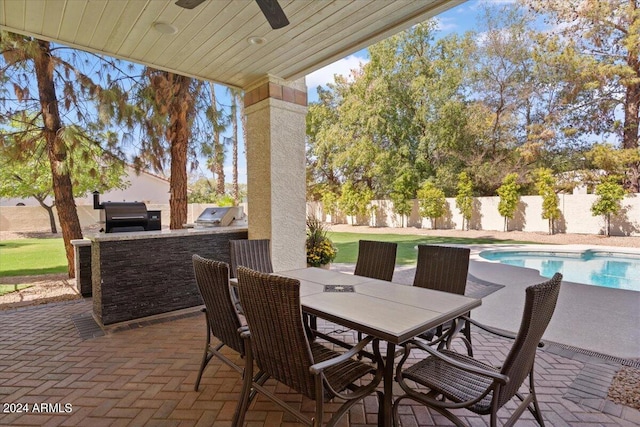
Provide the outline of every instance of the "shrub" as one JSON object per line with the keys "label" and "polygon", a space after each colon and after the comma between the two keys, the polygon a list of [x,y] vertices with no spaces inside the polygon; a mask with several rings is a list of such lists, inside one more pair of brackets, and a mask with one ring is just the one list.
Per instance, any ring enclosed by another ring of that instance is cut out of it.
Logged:
{"label": "shrub", "polygon": [[312,215],[308,215],[306,222],[307,228],[306,249],[307,263],[313,267],[317,267],[328,264],[334,260],[337,254],[337,250],[334,244],[326,235],[327,230],[324,224],[316,217]]}

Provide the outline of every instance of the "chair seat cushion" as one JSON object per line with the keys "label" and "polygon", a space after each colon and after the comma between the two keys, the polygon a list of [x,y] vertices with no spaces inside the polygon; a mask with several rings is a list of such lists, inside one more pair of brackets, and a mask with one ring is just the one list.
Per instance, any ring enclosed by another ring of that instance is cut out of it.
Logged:
{"label": "chair seat cushion", "polygon": [[[371,365],[352,359],[346,361],[325,370],[325,376],[332,388],[338,392],[345,390],[351,384],[363,376],[369,373],[373,373],[375,370]],[[336,352],[316,342],[310,343],[314,362],[317,363],[340,356],[341,353]]]}
{"label": "chair seat cushion", "polygon": [[[493,382],[490,378],[467,372],[434,357],[429,357],[407,368],[403,372],[404,379],[413,381],[441,394],[451,401],[456,402],[464,402],[475,398],[482,394]],[[443,349],[441,353],[460,362],[488,370],[498,371],[495,367],[485,364],[466,355]],[[490,413],[491,392],[479,402],[472,406],[474,412],[482,414]]]}

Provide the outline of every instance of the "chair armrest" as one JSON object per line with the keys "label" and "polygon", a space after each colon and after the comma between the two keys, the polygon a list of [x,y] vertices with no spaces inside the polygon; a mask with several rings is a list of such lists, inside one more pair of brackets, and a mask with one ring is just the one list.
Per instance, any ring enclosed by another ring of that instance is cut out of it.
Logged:
{"label": "chair armrest", "polygon": [[337,357],[314,364],[309,368],[312,374],[316,375],[322,372],[329,367],[336,365],[345,361],[351,358],[356,355],[368,345],[374,338],[370,336],[368,336],[358,343],[348,351],[344,353]]}
{"label": "chair armrest", "polygon": [[[464,371],[491,378],[499,383],[503,385],[508,383],[509,377],[498,372],[481,368],[476,366],[463,363],[445,355],[429,346],[415,340],[408,341],[412,346],[417,347],[427,352],[432,356],[444,362]],[[410,350],[409,345],[406,349]]]}
{"label": "chair armrest", "polygon": [[[484,330],[497,336],[514,340],[516,338],[516,334],[490,327],[479,322],[469,317],[465,316],[461,316],[459,317],[479,328]],[[545,342],[541,341],[537,345],[537,347],[541,348],[545,346]]]}
{"label": "chair armrest", "polygon": [[477,327],[495,335],[505,338],[513,339],[517,338],[515,334],[485,325],[467,316],[458,317],[472,324]]}

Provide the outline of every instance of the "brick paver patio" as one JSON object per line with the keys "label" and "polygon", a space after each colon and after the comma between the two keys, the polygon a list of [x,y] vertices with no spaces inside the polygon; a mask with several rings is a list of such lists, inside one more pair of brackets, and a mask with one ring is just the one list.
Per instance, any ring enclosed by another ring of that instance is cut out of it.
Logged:
{"label": "brick paver patio", "polygon": [[[237,373],[214,359],[205,372],[198,393],[193,390],[204,343],[204,315],[197,311],[102,332],[94,327],[90,315],[92,307],[90,299],[11,310],[0,311],[0,426],[229,426],[242,383]],[[547,426],[640,426],[640,411],[605,400],[607,386],[620,363],[551,344],[539,353],[536,364],[537,388]],[[262,397],[258,397],[246,417],[248,426],[278,426],[297,425],[294,420]],[[509,347],[508,341],[488,337],[474,330],[474,347],[478,357],[495,362],[502,360]],[[402,407],[402,426],[450,425],[446,420],[420,406],[406,405]],[[341,421],[342,426],[376,425],[377,405],[375,397],[370,397],[362,404],[358,405]],[[281,385],[276,389],[282,398],[311,411],[314,405]],[[473,426],[489,425],[487,417],[467,416],[466,420]],[[517,425],[528,426],[537,425],[528,412]],[[17,413],[23,404],[28,404],[29,412]],[[354,339],[352,332],[339,332],[347,339]],[[323,325],[328,330],[334,330],[336,325]]]}

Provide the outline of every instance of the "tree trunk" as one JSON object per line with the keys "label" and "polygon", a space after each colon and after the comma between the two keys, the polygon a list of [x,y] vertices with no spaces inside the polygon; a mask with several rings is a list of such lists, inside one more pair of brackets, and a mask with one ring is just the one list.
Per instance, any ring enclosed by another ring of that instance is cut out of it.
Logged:
{"label": "tree trunk", "polygon": [[216,99],[213,83],[210,83],[211,101],[215,116],[214,121],[214,150],[213,169],[214,167],[217,182],[216,187],[216,194],[219,196],[224,195],[225,191],[224,155],[224,148],[220,134],[220,128]]}
{"label": "tree trunk", "polygon": [[224,145],[220,142],[216,144],[216,153],[215,160],[216,164],[217,178],[216,191],[217,195],[221,196],[225,194],[225,183],[224,160]]}
{"label": "tree trunk", "polygon": [[[625,108],[622,146],[626,149],[633,149],[638,150],[639,146],[640,98],[640,54],[637,48],[637,38],[634,43],[629,43],[636,46],[636,48],[628,48],[626,63],[634,72],[634,79],[629,79],[626,88],[624,110]],[[640,192],[640,162],[635,162],[630,166],[629,175],[625,187],[629,190],[635,193]],[[637,32],[638,14],[638,4],[637,0],[630,0],[628,4],[631,14],[635,14],[630,23],[629,31],[630,33],[634,27]],[[627,40],[632,41],[630,34]]]}
{"label": "tree trunk", "polygon": [[53,234],[57,234],[57,228],[55,220],[55,216],[53,210],[53,206],[55,206],[55,201],[52,206],[49,206],[44,203],[44,197],[39,197],[41,196],[34,195],[33,197],[38,201],[41,206],[42,207],[47,211],[50,223],[50,227],[52,235]]}
{"label": "tree trunk", "polygon": [[174,89],[169,112],[169,119],[168,139],[171,145],[170,203],[171,218],[170,223],[170,229],[182,229],[187,220],[187,156],[189,140],[191,134],[189,124],[193,109],[194,101],[189,90],[191,82],[190,78],[174,74],[168,72],[168,80],[171,81]]}
{"label": "tree trunk", "polygon": [[[639,136],[640,104],[640,83],[636,83],[628,86],[626,91],[624,124],[623,135],[623,148],[628,149],[638,149],[639,144],[638,140]],[[635,193],[640,192],[640,163],[636,162],[630,166],[629,174],[624,187]],[[636,64],[640,61],[636,58]]]}
{"label": "tree trunk", "polygon": [[55,220],[55,216],[53,211],[53,207],[45,205],[44,207],[48,214],[49,219],[50,223],[51,233],[53,234],[57,234],[57,228]]}
{"label": "tree trunk", "polygon": [[241,124],[243,137],[244,149],[243,153],[245,162],[246,164],[246,155],[247,133],[246,114],[245,109],[244,96],[241,94],[239,94],[240,114]]}
{"label": "tree trunk", "polygon": [[240,96],[236,93],[232,93],[232,122],[233,130],[232,153],[232,188],[234,203],[237,205],[239,202],[238,167],[238,119],[237,117],[238,113],[237,109]]}
{"label": "tree trunk", "polygon": [[51,58],[50,45],[48,41],[38,41],[39,51],[34,54],[34,59],[39,95],[43,116],[44,127],[43,131],[52,173],[54,196],[63,237],[68,265],[68,271],[69,277],[74,277],[75,273],[74,252],[71,240],[82,238],[82,232],[73,195],[72,182],[66,162],[67,158],[67,148],[59,136],[61,128],[61,123],[53,78],[54,64]]}

